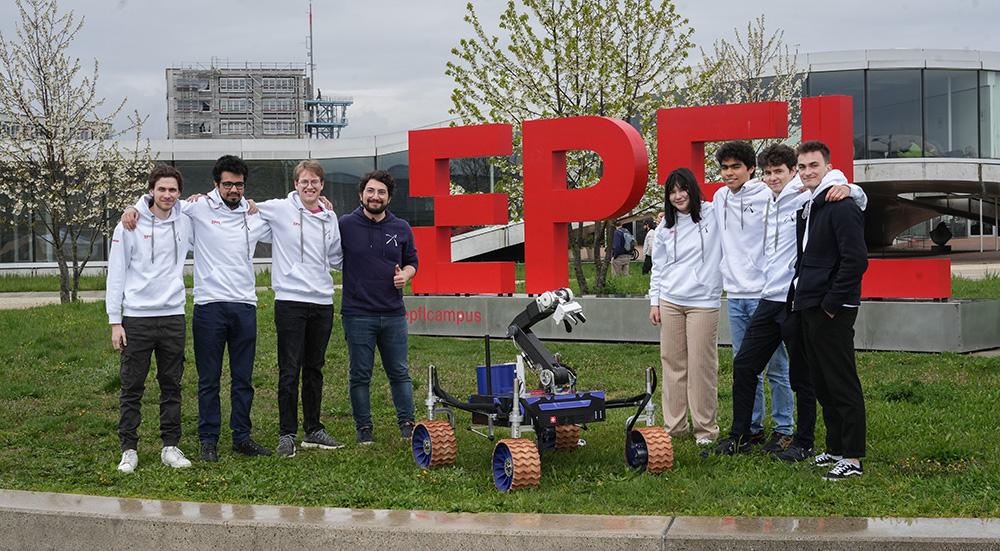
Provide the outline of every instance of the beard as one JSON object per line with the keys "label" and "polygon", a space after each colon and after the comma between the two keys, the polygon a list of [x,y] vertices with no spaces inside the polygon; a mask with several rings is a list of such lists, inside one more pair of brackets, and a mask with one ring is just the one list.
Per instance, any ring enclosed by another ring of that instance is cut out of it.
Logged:
{"label": "beard", "polygon": [[363,207],[365,211],[373,215],[379,215],[383,213],[387,208],[387,204],[383,202],[380,206],[376,207],[370,206],[369,202],[363,203]]}

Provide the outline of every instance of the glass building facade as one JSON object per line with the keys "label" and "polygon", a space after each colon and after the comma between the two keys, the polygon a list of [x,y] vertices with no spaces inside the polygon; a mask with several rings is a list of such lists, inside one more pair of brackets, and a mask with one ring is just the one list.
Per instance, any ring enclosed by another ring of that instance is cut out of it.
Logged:
{"label": "glass building facade", "polygon": [[[394,214],[406,220],[413,226],[431,225],[433,221],[432,198],[410,197],[408,151],[399,151],[390,153],[364,156],[318,159],[326,172],[323,193],[333,204],[338,215],[349,213],[359,205],[358,194],[360,179],[365,173],[378,169],[387,170],[394,178],[396,185],[390,207]],[[247,160],[250,171],[245,192],[246,197],[259,201],[285,197],[292,189],[293,170],[300,158]],[[34,234],[27,218],[15,227],[0,227],[0,263],[22,263],[55,262],[55,256],[51,245],[43,236]],[[211,173],[215,160],[178,160],[164,162],[178,168],[184,176],[185,184],[183,196],[210,192],[214,186]],[[94,235],[101,245],[95,248],[91,261],[105,261],[109,243],[105,236]],[[255,255],[260,258],[270,258],[270,245],[260,243]]]}
{"label": "glass building facade", "polygon": [[956,158],[1000,158],[1000,71],[961,69],[900,68],[896,69],[865,69],[812,72],[808,76],[803,96],[846,95],[853,97],[854,159],[915,158],[939,157]]}

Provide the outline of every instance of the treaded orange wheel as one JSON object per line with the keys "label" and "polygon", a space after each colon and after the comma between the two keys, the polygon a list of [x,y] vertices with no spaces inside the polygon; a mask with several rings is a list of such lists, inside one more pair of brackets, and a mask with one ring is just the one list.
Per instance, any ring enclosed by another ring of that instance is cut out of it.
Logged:
{"label": "treaded orange wheel", "polygon": [[559,425],[555,427],[556,431],[555,449],[559,450],[568,449],[576,449],[579,443],[580,427],[576,425]]}
{"label": "treaded orange wheel", "polygon": [[527,439],[519,438],[517,439],[502,439],[495,446],[493,456],[493,476],[496,487],[502,492],[506,492],[539,486],[541,473],[540,457],[535,443]]}
{"label": "treaded orange wheel", "polygon": [[425,420],[415,424],[411,441],[411,445],[414,459],[418,466],[425,469],[454,464],[457,453],[457,443],[453,429],[447,420]]}
{"label": "treaded orange wheel", "polygon": [[634,428],[627,438],[625,453],[627,465],[632,469],[648,471],[655,474],[672,469],[674,456],[671,437],[662,426]]}

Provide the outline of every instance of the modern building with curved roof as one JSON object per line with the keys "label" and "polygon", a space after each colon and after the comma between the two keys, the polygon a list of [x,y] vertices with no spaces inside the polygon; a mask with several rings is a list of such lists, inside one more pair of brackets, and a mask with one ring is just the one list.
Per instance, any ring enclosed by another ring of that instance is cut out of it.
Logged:
{"label": "modern building with curved roof", "polygon": [[855,178],[871,198],[866,217],[866,241],[873,248],[892,244],[902,233],[922,233],[913,226],[944,216],[956,235],[996,235],[1000,189],[1000,53],[960,50],[890,49],[814,53],[798,55],[797,66],[807,74],[803,96],[846,95],[853,97]]}

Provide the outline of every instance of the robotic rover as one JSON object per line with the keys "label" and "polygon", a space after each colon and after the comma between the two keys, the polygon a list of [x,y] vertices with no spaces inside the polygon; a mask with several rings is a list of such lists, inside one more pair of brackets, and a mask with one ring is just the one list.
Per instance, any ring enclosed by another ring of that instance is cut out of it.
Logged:
{"label": "robotic rover", "polygon": [[[604,391],[577,389],[577,372],[547,350],[531,329],[538,323],[550,317],[570,333],[574,325],[587,322],[582,309],[568,288],[542,293],[513,319],[508,328],[507,337],[512,339],[519,351],[516,363],[492,365],[490,357],[489,335],[485,337],[486,366],[477,367],[477,391],[467,402],[456,399],[440,387],[435,366],[429,365],[427,405],[429,419],[415,424],[411,442],[413,457],[419,468],[427,469],[455,463],[457,449],[454,430],[456,409],[471,413],[473,426],[485,427],[486,432],[470,428],[473,432],[494,440],[496,426],[509,427],[510,437],[497,441],[492,456],[493,479],[498,491],[505,492],[538,486],[540,482],[540,452],[575,448],[586,443],[579,439],[580,428],[604,420],[606,409],[636,407],[636,412],[625,422],[625,464],[633,470],[657,473],[670,469],[673,463],[673,450],[670,435],[661,427],[655,426],[655,407],[651,401],[656,385],[655,369],[646,368],[645,393],[626,399],[607,399]],[[537,376],[538,388],[529,391],[526,379],[527,370]],[[527,432],[535,432],[535,442],[522,436]],[[634,427],[639,420],[645,421],[645,427]]]}

